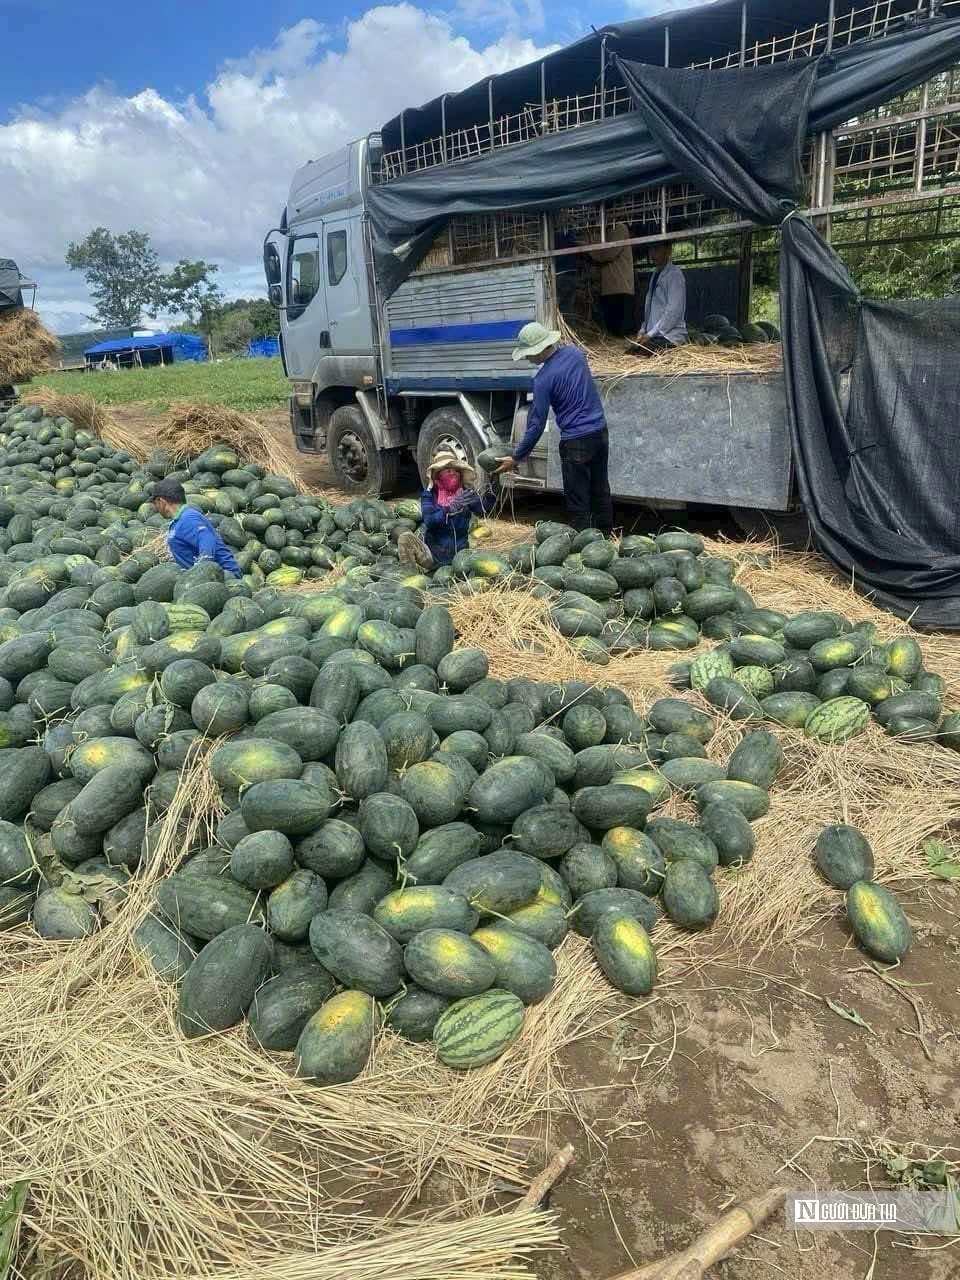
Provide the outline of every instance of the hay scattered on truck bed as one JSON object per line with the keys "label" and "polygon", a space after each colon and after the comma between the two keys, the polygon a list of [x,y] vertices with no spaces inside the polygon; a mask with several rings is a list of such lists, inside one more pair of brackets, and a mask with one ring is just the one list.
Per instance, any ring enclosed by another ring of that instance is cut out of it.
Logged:
{"label": "hay scattered on truck bed", "polygon": [[217,442],[225,443],[237,453],[242,463],[257,463],[271,473],[287,477],[302,490],[303,484],[294,455],[279,442],[271,430],[256,418],[223,406],[197,401],[178,403],[172,406],[156,436],[157,445],[176,462],[186,462]]}
{"label": "hay scattered on truck bed", "polygon": [[778,372],[784,367],[781,343],[744,344],[731,347],[686,345],[648,358],[624,351],[624,339],[612,337],[592,327],[583,326],[578,332],[561,320],[561,330],[565,341],[579,347],[586,355],[592,371],[597,376],[603,378],[631,375],[652,375],[676,377],[686,374],[703,373],[717,374]]}
{"label": "hay scattered on truck bed", "polygon": [[46,328],[32,309],[16,307],[8,310],[0,310],[0,385],[14,384],[28,381],[35,375],[45,369],[59,349],[60,343]]}

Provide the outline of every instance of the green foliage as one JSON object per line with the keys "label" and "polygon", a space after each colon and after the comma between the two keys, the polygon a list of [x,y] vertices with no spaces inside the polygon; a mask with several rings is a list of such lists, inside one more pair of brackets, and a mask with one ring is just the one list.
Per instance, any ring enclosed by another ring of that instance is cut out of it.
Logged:
{"label": "green foliage", "polygon": [[[89,375],[82,378],[82,390],[104,405],[143,402],[152,410],[163,412],[175,401],[196,400],[225,405],[243,411],[282,408],[287,401],[287,388],[279,359],[238,360],[227,359],[200,364],[176,363],[172,366],[125,370],[121,375]],[[31,388],[41,385],[51,387],[60,393],[71,394],[77,390],[77,375],[53,372],[44,375],[31,384]]]}
{"label": "green foliage", "polygon": [[197,324],[202,334],[209,340],[212,336],[214,324],[221,311],[223,300],[223,292],[211,277],[220,270],[217,265],[201,260],[192,261],[181,258],[171,271],[159,277],[157,291],[160,304],[164,309],[186,316],[189,322]]}
{"label": "green foliage", "polygon": [[129,329],[139,325],[143,314],[155,316],[159,301],[159,263],[148,234],[133,230],[115,236],[104,227],[96,227],[79,243],[69,243],[66,255],[67,265],[73,270],[82,271],[96,307],[95,314],[89,318],[107,329]]}

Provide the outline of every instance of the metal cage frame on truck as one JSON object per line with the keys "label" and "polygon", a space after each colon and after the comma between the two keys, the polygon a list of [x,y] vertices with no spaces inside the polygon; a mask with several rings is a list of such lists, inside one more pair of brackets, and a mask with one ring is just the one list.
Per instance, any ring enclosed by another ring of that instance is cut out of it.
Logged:
{"label": "metal cage frame on truck", "polygon": [[[778,231],[754,226],[684,183],[559,211],[452,217],[409,279],[385,302],[378,289],[367,217],[362,214],[363,184],[386,185],[411,175],[622,115],[635,108],[609,56],[612,41],[635,60],[698,68],[758,67],[823,54],[941,15],[960,16],[960,0],[792,0],[790,20],[773,0],[721,0],[711,5],[602,29],[567,49],[401,114],[351,152],[351,164],[368,172],[357,180],[372,339],[369,353],[321,356],[311,372],[291,367],[291,423],[300,449],[328,448],[339,482],[352,489],[391,487],[403,456],[412,452],[423,475],[432,448],[444,443],[471,458],[494,437],[517,439],[523,427],[531,374],[513,368],[500,331],[523,316],[549,320],[556,313],[554,267],[565,254],[604,248],[612,223],[623,220],[645,228],[625,242],[640,247],[664,238],[682,242],[683,265],[727,264],[737,272],[736,324],[749,319],[754,262],[777,251]],[[670,380],[646,373],[616,380],[610,411],[629,425],[616,469],[619,495],[669,506],[698,502],[784,511],[791,503],[792,478],[781,375],[692,375]],[[809,140],[805,158],[807,212],[840,250],[956,239],[960,232],[960,67],[954,67],[898,98]],[[560,488],[554,433],[549,431],[525,467],[508,481],[515,486],[553,490]],[[660,474],[649,465],[651,434],[659,417],[684,428],[673,432]],[[723,430],[727,447],[720,465],[704,471],[702,435]],[[576,249],[555,248],[554,227],[575,226],[580,234]],[[286,215],[296,219],[299,189],[295,183]],[[478,341],[456,345],[458,327]],[[285,325],[284,360],[292,358]]]}

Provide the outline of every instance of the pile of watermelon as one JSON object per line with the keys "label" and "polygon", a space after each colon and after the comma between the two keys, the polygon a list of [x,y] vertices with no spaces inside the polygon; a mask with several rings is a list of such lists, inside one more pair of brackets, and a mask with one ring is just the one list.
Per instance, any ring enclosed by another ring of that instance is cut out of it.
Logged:
{"label": "pile of watermelon", "polygon": [[[185,847],[135,932],[135,942],[158,973],[178,984],[179,1026],[188,1038],[245,1023],[256,1045],[293,1053],[298,1073],[326,1084],[355,1078],[367,1060],[380,1019],[404,1036],[433,1043],[441,1062],[462,1070],[495,1060],[520,1035],[526,1007],[544,998],[555,979],[554,951],[571,927],[593,942],[599,964],[614,986],[636,997],[650,992],[658,974],[651,930],[662,914],[679,929],[709,929],[718,915],[717,877],[735,874],[754,854],[753,822],[764,815],[783,756],[778,736],[760,726],[745,734],[725,766],[706,758],[716,719],[683,697],[663,698],[642,718],[618,687],[494,679],[482,649],[458,649],[451,614],[438,597],[462,575],[477,589],[502,578],[479,552],[428,579],[408,576],[396,559],[396,537],[416,523],[411,509],[361,501],[333,511],[215,445],[181,475],[244,559],[245,577],[234,581],[208,561],[184,571],[142,546],[160,527],[149,503],[150,484],[170,467],[159,457],[144,467],[61,421],[16,409],[0,426],[0,929],[26,924],[52,941],[84,939],[114,917],[138,872],[160,856],[184,773],[202,761],[221,792],[224,815],[208,848]],[[682,630],[698,611],[704,628],[737,625],[715,674],[696,662],[676,677],[724,694],[716,704],[737,714],[728,688],[748,665],[782,675],[798,654],[756,648],[786,631],[787,618],[760,609],[731,583],[733,564],[705,556],[688,534],[624,541],[619,548],[541,525],[530,566],[543,591],[568,593],[556,610],[594,616],[607,586],[667,599],[661,583],[668,564],[690,613],[656,620],[649,631]],[[700,818],[691,824],[657,812],[675,792],[693,798]],[[347,571],[330,590],[302,582],[327,571],[327,558]],[[865,632],[835,622],[834,643],[870,644]],[[561,562],[536,566],[537,550],[552,540]],[[606,570],[584,566],[585,558],[605,557]]]}
{"label": "pile of watermelon", "polygon": [[[853,623],[837,613],[807,612],[793,616],[758,605],[734,580],[743,559],[708,555],[700,536],[675,529],[653,537],[629,534],[616,547],[594,530],[579,532],[553,521],[537,525],[535,542],[516,546],[503,556],[472,548],[459,553],[451,566],[434,572],[434,583],[461,583],[478,592],[492,584],[530,586],[549,602],[548,617],[586,661],[606,665],[612,655],[697,648],[705,637],[721,642],[710,652],[674,666],[671,679],[677,687],[697,689],[713,706],[740,721],[770,721],[825,742],[842,742],[863,732],[873,717],[890,736],[935,742],[960,750],[960,713],[943,711],[945,684],[941,676],[925,670],[920,644],[908,635],[883,645],[873,622]],[[766,558],[749,552],[745,561],[765,563]]]}

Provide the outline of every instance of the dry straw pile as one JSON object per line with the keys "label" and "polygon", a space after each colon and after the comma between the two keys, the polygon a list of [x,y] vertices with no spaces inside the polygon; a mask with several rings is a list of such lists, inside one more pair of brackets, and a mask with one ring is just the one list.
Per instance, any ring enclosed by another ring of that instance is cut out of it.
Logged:
{"label": "dry straw pile", "polygon": [[69,418],[76,427],[83,428],[95,435],[111,448],[125,451],[140,462],[148,457],[148,450],[135,432],[120,425],[112,414],[89,394],[64,394],[51,387],[40,386],[22,398],[26,404],[39,404],[50,417],[62,416]]}
{"label": "dry straw pile", "polygon": [[35,312],[29,308],[15,307],[0,311],[0,385],[25,382],[46,368],[59,349],[59,342],[44,326]]}
{"label": "dry straw pile", "polygon": [[[61,1280],[148,1280],[176,1276],[207,1280],[226,1268],[232,1280],[318,1276],[473,1277],[477,1280],[510,1280],[530,1274],[515,1259],[555,1240],[551,1220],[532,1214],[478,1217],[504,1183],[524,1190],[554,1112],[576,1109],[561,1080],[558,1053],[608,1015],[614,994],[575,944],[561,958],[561,977],[551,998],[531,1012],[524,1035],[505,1059],[480,1072],[456,1077],[438,1064],[431,1051],[385,1032],[370,1067],[350,1086],[321,1090],[289,1076],[287,1055],[272,1057],[249,1045],[241,1031],[187,1044],[176,1029],[173,992],[148,975],[131,944],[131,933],[149,904],[152,886],[188,848],[206,840],[217,817],[219,796],[202,759],[186,772],[148,872],[138,880],[119,918],[104,932],[70,947],[42,942],[24,931],[0,935],[0,1184],[30,1181],[19,1262],[23,1274]],[[432,1226],[384,1239],[421,1193],[440,1195],[429,1215]]]}
{"label": "dry straw pile", "polygon": [[221,442],[233,449],[243,462],[257,463],[273,474],[283,475],[303,489],[296,458],[280,443],[272,432],[257,419],[223,406],[200,402],[183,402],[172,406],[156,437],[156,444],[176,462],[187,462],[214,444]]}
{"label": "dry straw pile", "polygon": [[[176,1030],[173,992],[148,975],[130,942],[157,879],[178,863],[185,849],[206,842],[219,813],[219,796],[202,759],[187,770],[151,863],[111,927],[80,943],[60,947],[19,931],[0,936],[0,1184],[30,1180],[19,1265],[23,1274],[61,1280],[381,1280],[517,1280],[530,1274],[523,1261],[555,1244],[555,1226],[547,1215],[510,1213],[504,1185],[522,1190],[556,1143],[555,1121],[573,1114],[590,1131],[576,1085],[563,1071],[563,1050],[623,1018],[644,1017],[671,984],[715,957],[742,961],[779,942],[794,941],[840,908],[841,896],[824,887],[811,868],[810,850],[822,824],[845,820],[861,826],[875,846],[878,879],[903,886],[923,873],[919,842],[960,818],[960,758],[935,747],[894,743],[874,728],[840,749],[783,734],[787,763],[772,792],[771,814],[757,825],[758,853],[748,869],[721,874],[721,925],[699,937],[657,925],[662,988],[644,1005],[624,1000],[600,975],[586,941],[572,935],[558,952],[559,978],[549,998],[529,1011],[523,1036],[498,1063],[461,1076],[444,1069],[429,1050],[384,1032],[368,1069],[350,1085],[320,1090],[290,1077],[287,1060],[250,1047],[241,1031],[185,1043]],[[615,657],[606,668],[585,665],[544,616],[546,604],[518,585],[455,598],[453,610],[462,645],[486,648],[494,675],[592,679],[625,687],[640,711],[671,690],[665,678],[676,654]],[[772,571],[744,564],[737,579],[766,606],[834,608],[877,621],[886,638],[903,627],[826,574],[814,557],[775,555]],[[944,638],[925,642],[929,666],[947,674],[953,699],[960,693],[960,663]],[[725,721],[709,750],[725,760],[743,728]],[[502,546],[524,532],[495,520],[490,540]],[[689,817],[689,803],[675,797],[667,812]],[[738,548],[713,543],[710,550],[736,555]]]}
{"label": "dry straw pile", "polygon": [[561,331],[565,341],[584,350],[593,373],[603,379],[639,374],[672,377],[697,373],[778,373],[783,367],[782,347],[779,343],[747,344],[732,347],[688,345],[646,357],[624,350],[624,341],[591,326],[582,326],[578,332],[561,320]]}

